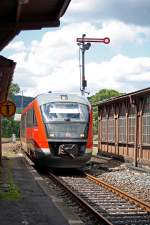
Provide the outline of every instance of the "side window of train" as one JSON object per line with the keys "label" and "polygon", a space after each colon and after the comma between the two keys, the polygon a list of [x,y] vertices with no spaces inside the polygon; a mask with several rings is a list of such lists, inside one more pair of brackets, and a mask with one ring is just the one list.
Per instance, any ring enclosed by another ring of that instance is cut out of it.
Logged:
{"label": "side window of train", "polygon": [[22,116],[21,125],[21,129],[20,132],[22,133],[20,133],[22,137],[25,137],[25,115]]}
{"label": "side window of train", "polygon": [[30,126],[29,113],[29,111],[28,111],[26,116],[27,120],[26,121],[27,127],[31,127]]}
{"label": "side window of train", "polygon": [[30,127],[37,126],[37,121],[34,110],[32,109],[30,109],[27,113],[27,127]]}
{"label": "side window of train", "polygon": [[33,112],[33,125],[36,126],[37,126],[37,121],[34,109]]}
{"label": "side window of train", "polygon": [[27,113],[27,127],[29,127],[29,128],[33,126],[33,109],[30,109]]}

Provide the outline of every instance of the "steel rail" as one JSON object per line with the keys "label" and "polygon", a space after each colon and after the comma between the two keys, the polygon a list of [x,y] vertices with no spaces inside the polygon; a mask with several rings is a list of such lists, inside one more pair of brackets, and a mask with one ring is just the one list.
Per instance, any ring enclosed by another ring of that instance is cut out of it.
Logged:
{"label": "steel rail", "polygon": [[150,204],[146,203],[143,201],[135,197],[134,197],[127,193],[103,181],[89,174],[85,173],[84,173],[87,178],[95,182],[99,185],[104,187],[116,194],[132,203],[133,203],[138,206],[140,206],[140,207],[148,212],[150,212]]}
{"label": "steel rail", "polygon": [[114,225],[111,222],[104,217],[91,206],[83,199],[76,193],[70,188],[61,181],[60,179],[50,172],[48,172],[50,178],[52,179],[60,185],[66,190],[79,202],[81,206],[91,211],[93,215],[97,218],[99,222],[101,222],[105,225]]}

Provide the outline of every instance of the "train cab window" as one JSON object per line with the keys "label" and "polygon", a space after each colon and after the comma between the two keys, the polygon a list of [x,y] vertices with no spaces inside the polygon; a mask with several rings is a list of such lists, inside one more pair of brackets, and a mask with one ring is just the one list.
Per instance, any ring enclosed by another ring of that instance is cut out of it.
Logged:
{"label": "train cab window", "polygon": [[65,102],[56,102],[54,103],[48,103],[41,106],[41,110],[45,121],[47,122],[52,121],[88,121],[88,106],[79,103]]}

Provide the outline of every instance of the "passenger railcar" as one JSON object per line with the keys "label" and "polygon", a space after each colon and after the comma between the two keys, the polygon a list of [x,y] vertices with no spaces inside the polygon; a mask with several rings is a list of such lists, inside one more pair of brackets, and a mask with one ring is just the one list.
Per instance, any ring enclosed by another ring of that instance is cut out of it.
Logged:
{"label": "passenger railcar", "polygon": [[91,107],[89,101],[85,97],[69,94],[48,93],[46,94],[42,94],[36,97],[23,111],[21,118],[21,125],[20,130],[21,142],[23,150],[27,152],[34,161],[43,164],[47,165],[51,167],[78,168],[84,166],[86,162],[90,160],[92,153],[93,142],[92,137],[92,114]]}

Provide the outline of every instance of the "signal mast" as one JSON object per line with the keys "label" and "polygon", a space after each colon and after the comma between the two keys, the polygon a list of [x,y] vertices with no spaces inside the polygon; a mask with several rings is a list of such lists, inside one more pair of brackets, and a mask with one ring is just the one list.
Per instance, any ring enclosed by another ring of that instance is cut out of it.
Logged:
{"label": "signal mast", "polygon": [[82,71],[80,81],[80,90],[82,95],[85,95],[86,92],[85,89],[87,86],[87,80],[85,78],[85,51],[90,49],[89,48],[91,47],[91,43],[101,43],[108,44],[110,43],[110,39],[108,37],[102,38],[85,38],[86,34],[84,34],[83,33],[82,38],[77,38],[76,41],[79,46],[79,52],[80,50],[79,55],[81,51],[82,64],[80,65],[82,69]]}

